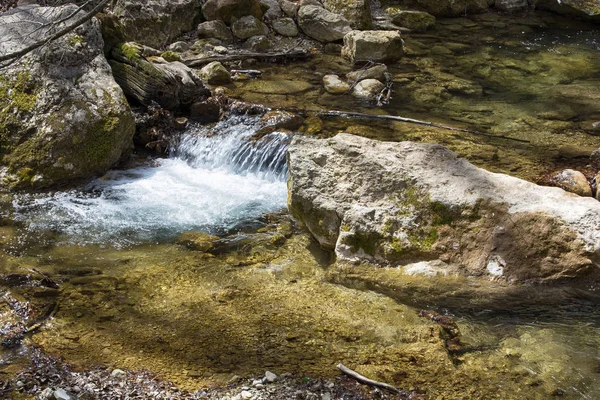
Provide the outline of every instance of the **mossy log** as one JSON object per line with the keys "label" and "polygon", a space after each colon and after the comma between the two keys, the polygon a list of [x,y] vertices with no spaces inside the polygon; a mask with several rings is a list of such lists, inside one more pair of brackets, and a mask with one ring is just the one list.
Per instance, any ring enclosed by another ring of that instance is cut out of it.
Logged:
{"label": "mossy log", "polygon": [[189,68],[179,62],[165,62],[161,60],[157,62],[152,62],[142,56],[140,51],[141,47],[133,43],[126,43],[114,47],[111,51],[112,60],[110,62],[115,80],[121,87],[126,95],[145,105],[149,105],[154,101],[164,108],[169,109],[174,109],[188,106],[195,102],[202,101],[210,96],[210,92],[203,84],[200,78]]}

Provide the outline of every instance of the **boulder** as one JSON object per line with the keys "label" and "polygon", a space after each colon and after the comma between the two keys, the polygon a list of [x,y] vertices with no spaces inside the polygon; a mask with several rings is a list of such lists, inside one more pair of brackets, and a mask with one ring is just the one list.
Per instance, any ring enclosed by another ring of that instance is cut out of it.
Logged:
{"label": "boulder", "polygon": [[404,27],[417,32],[423,32],[435,25],[436,20],[434,16],[426,12],[418,11],[409,11],[391,7],[386,10],[388,14],[391,18],[393,23],[401,27]]}
{"label": "boulder", "polygon": [[271,25],[274,31],[280,35],[290,37],[294,37],[298,35],[298,28],[296,24],[292,18],[281,18],[276,20],[272,21]]}
{"label": "boulder", "polygon": [[228,70],[218,61],[215,61],[210,63],[205,66],[200,70],[200,74],[202,81],[206,83],[211,85],[215,85],[227,83],[231,82],[231,76]]}
{"label": "boulder", "polygon": [[574,193],[580,196],[592,196],[592,191],[590,185],[585,176],[581,172],[570,169],[565,169],[554,176],[554,180],[557,186],[569,192]]}
{"label": "boulder", "polygon": [[375,79],[365,79],[357,83],[354,87],[352,94],[355,97],[368,100],[373,100],[385,87],[385,85],[379,81]]}
{"label": "boulder", "polygon": [[372,29],[372,23],[371,0],[323,0],[323,5],[327,10],[343,15],[350,23],[352,28],[359,30]]}
{"label": "boulder", "polygon": [[256,135],[260,136],[268,134],[280,129],[291,130],[296,130],[302,126],[304,119],[297,114],[285,111],[277,110],[266,112],[261,118],[259,122],[259,128]]}
{"label": "boulder", "polygon": [[251,15],[260,20],[263,16],[263,10],[259,1],[257,0],[207,0],[202,7],[202,13],[207,21],[220,20],[228,24],[232,22],[232,18],[240,18],[249,15]]}
{"label": "boulder", "polygon": [[231,32],[224,22],[219,20],[213,20],[204,22],[198,25],[197,32],[198,38],[214,38],[222,41],[225,43],[231,43],[233,40],[233,36]]}
{"label": "boulder", "polygon": [[561,14],[570,15],[596,20],[596,21],[600,20],[600,4],[598,0],[529,0],[529,4],[534,7],[537,8],[550,10]]}
{"label": "boulder", "polygon": [[339,76],[331,74],[332,75],[325,75],[323,78],[323,84],[325,89],[328,93],[335,94],[343,94],[349,92],[350,88],[349,84],[341,80],[340,80]]}
{"label": "boulder", "polygon": [[265,10],[263,17],[263,20],[269,22],[283,17],[284,14],[278,1],[276,0],[259,0],[261,4],[262,9]]}
{"label": "boulder", "polygon": [[490,6],[494,4],[494,0],[416,0],[415,4],[426,11],[436,16],[463,16],[467,14],[480,13],[485,12]]}
{"label": "boulder", "polygon": [[566,278],[598,276],[600,265],[600,203],[592,198],[580,197],[553,187],[544,187],[502,174],[492,173],[476,167],[441,145],[409,142],[382,142],[347,134],[340,134],[330,139],[318,139],[296,136],[288,149],[289,187],[288,206],[293,215],[304,224],[323,248],[334,251],[339,262],[367,262],[395,266],[425,261],[440,260],[446,264],[449,272],[519,281],[548,281]]}
{"label": "boulder", "polygon": [[257,36],[253,36],[247,39],[245,43],[243,44],[243,48],[253,52],[265,52],[271,50],[271,43],[267,36],[261,35]]}
{"label": "boulder", "polygon": [[308,36],[312,38],[325,43],[340,40],[344,37],[344,35],[352,30],[349,21],[341,15],[331,12],[321,7],[310,5],[299,7],[298,14],[298,23],[302,31]]}
{"label": "boulder", "polygon": [[296,17],[299,7],[299,6],[296,2],[285,0],[279,0],[279,3],[282,10],[286,16],[291,18]]}
{"label": "boulder", "polygon": [[502,11],[506,11],[510,12],[515,11],[527,9],[529,5],[527,0],[495,0],[494,5],[495,8]]}
{"label": "boulder", "polygon": [[344,36],[344,46],[342,49],[342,56],[354,63],[362,61],[371,61],[375,62],[394,61],[398,60],[402,57],[404,52],[402,39],[399,31],[351,31]]}
{"label": "boulder", "polygon": [[109,61],[116,81],[123,89],[126,95],[145,105],[149,105],[155,102],[167,109],[188,108],[193,102],[203,100],[210,96],[210,92],[206,89],[201,80],[191,69],[180,62],[168,62],[161,58],[156,57],[148,59],[141,55],[141,48],[135,43],[124,43],[113,48],[110,55],[114,58]]}
{"label": "boulder", "polygon": [[200,0],[123,0],[116,3],[113,13],[116,18],[118,27],[109,31],[105,30],[105,37],[113,35],[117,32],[121,36],[117,42],[131,41],[157,48],[162,48],[183,33],[193,30],[195,26],[194,22],[200,14]]}
{"label": "boulder", "polygon": [[[111,70],[103,52],[103,43],[98,20],[92,19],[61,38],[51,42],[0,70],[0,186],[12,188],[40,188],[62,184],[104,173],[130,151],[135,127],[134,117],[121,89],[112,77]],[[53,22],[65,19],[78,8],[73,5],[57,7],[22,6],[8,11],[0,16],[0,55],[21,49],[48,36]]]}
{"label": "boulder", "polygon": [[268,27],[262,22],[254,16],[244,16],[243,18],[237,19],[232,23],[231,27],[233,35],[238,38],[244,40],[249,38],[253,36],[260,36],[268,34]]}

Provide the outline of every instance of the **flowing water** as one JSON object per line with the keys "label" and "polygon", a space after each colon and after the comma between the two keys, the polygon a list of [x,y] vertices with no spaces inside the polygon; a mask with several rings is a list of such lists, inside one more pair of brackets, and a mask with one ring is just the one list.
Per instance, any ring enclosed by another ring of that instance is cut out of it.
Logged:
{"label": "flowing water", "polygon": [[[112,171],[80,189],[38,194],[3,194],[0,198],[0,260],[1,320],[0,381],[15,374],[26,362],[13,333],[20,326],[35,327],[38,320],[46,323],[23,337],[23,346],[36,346],[80,368],[102,367],[150,370],[186,389],[225,384],[235,375],[246,377],[268,370],[312,376],[334,376],[339,361],[366,375],[431,398],[456,399],[599,399],[600,393],[600,288],[591,286],[528,287],[457,277],[416,277],[404,275],[399,269],[336,265],[283,210],[287,198],[285,152],[292,133],[276,132],[255,140],[260,123],[255,117],[231,117],[213,126],[190,126],[173,146],[169,158],[146,160],[129,169]],[[509,20],[494,14],[441,21],[434,32],[407,38],[408,56],[391,68],[396,88],[391,104],[375,109],[348,96],[333,96],[323,92],[320,80],[324,73],[347,73],[351,68],[332,55],[288,66],[265,65],[262,81],[238,82],[228,89],[242,98],[274,106],[323,107],[402,115],[484,130],[489,134],[525,140],[451,133],[445,130],[394,123],[307,119],[301,131],[328,136],[341,130],[385,140],[420,140],[444,143],[477,164],[533,180],[561,165],[585,164],[584,156],[600,144],[586,123],[600,118],[598,91],[600,76],[598,29],[543,14]],[[202,231],[216,236],[204,252],[179,235]],[[448,318],[460,333],[458,337],[428,317],[433,312]],[[283,93],[281,82],[304,76],[307,86],[289,85],[291,93]]]}

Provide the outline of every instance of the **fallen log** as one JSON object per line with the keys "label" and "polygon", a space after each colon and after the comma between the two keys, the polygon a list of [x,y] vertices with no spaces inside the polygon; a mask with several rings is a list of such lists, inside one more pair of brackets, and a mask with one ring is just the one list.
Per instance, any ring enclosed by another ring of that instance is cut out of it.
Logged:
{"label": "fallen log", "polygon": [[492,138],[496,138],[520,142],[523,143],[530,143],[530,141],[523,139],[500,135],[496,135],[469,129],[453,127],[432,122],[392,115],[380,115],[332,110],[319,111],[317,110],[306,110],[290,108],[283,110],[303,114],[312,114],[317,116],[326,117],[354,118],[361,119],[387,120],[410,123],[420,125],[434,127],[447,130],[463,132]]}
{"label": "fallen log", "polygon": [[342,364],[338,364],[337,367],[340,371],[356,380],[361,383],[386,390],[396,394],[407,395],[409,394],[400,390],[389,384],[369,379],[362,375],[346,367]]}
{"label": "fallen log", "polygon": [[312,54],[303,50],[294,50],[296,51],[273,53],[244,53],[227,55],[206,57],[188,59],[181,61],[187,66],[193,68],[203,66],[215,61],[222,62],[246,60],[251,58],[268,60],[279,59],[296,59],[309,57]]}

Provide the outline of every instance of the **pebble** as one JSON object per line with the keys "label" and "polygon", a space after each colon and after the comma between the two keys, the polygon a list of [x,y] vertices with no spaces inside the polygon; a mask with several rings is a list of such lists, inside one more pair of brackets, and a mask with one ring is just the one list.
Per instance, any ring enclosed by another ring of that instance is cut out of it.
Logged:
{"label": "pebble", "polygon": [[266,371],[265,374],[263,381],[265,383],[272,383],[276,381],[277,377],[277,375],[269,371]]}
{"label": "pebble", "polygon": [[51,399],[53,395],[53,390],[49,387],[45,389],[35,398],[38,400],[47,400]]}
{"label": "pebble", "polygon": [[261,390],[265,388],[265,385],[261,384],[263,383],[259,383],[253,386],[257,389],[260,390]]}
{"label": "pebble", "polygon": [[255,396],[250,392],[245,390],[240,393],[241,399],[246,400],[252,399]]}
{"label": "pebble", "polygon": [[25,384],[21,381],[17,381],[16,383],[16,387],[19,388],[23,387],[24,385]]}
{"label": "pebble", "polygon": [[70,400],[72,399],[70,395],[63,389],[61,388],[57,388],[54,392],[53,394],[55,399],[58,400]]}
{"label": "pebble", "polygon": [[115,377],[119,377],[127,375],[126,374],[126,372],[120,369],[115,369],[111,372],[111,376]]}

